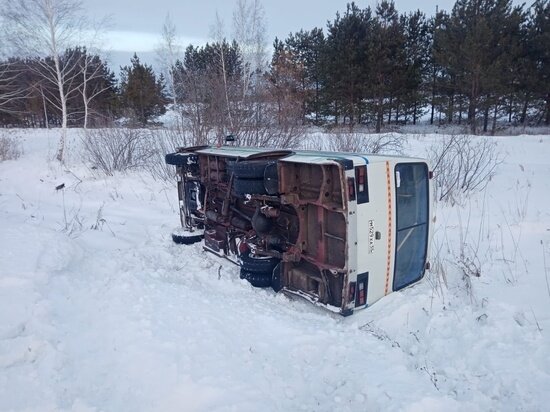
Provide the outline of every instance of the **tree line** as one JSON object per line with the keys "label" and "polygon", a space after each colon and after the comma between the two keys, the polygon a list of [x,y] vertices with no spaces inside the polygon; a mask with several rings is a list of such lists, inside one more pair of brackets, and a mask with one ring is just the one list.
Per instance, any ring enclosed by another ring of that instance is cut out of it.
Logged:
{"label": "tree line", "polygon": [[[90,53],[84,47],[66,50],[60,57],[59,64],[63,69],[63,88],[66,101],[67,123],[69,127],[92,127],[105,126],[115,119],[125,119],[144,126],[150,118],[165,113],[166,95],[163,77],[155,74],[152,66],[142,63],[136,54],[131,60],[131,64],[120,69],[119,79],[99,54]],[[20,58],[14,57],[0,63],[0,95],[5,99],[0,98],[0,123],[4,126],[29,127],[58,127],[62,125],[63,118],[56,76],[51,76],[55,69],[53,59],[49,58]]]}
{"label": "tree line", "polygon": [[367,124],[380,131],[383,125],[416,124],[421,118],[433,123],[469,124],[471,132],[495,130],[498,121],[503,120],[510,124],[550,125],[550,1],[537,0],[528,9],[523,5],[513,6],[511,0],[458,0],[450,13],[439,10],[432,18],[419,11],[400,15],[391,1],[381,1],[373,10],[369,7],[362,9],[353,3],[348,5],[346,11],[328,23],[326,31],[317,28],[299,31],[282,40],[276,40],[273,64],[288,65],[288,59],[295,71],[295,88],[302,97],[302,118],[321,124],[331,123],[351,126]]}
{"label": "tree line", "polygon": [[266,27],[252,23],[262,19],[258,2],[239,1],[243,13],[237,14],[241,36],[228,41],[220,31],[213,41],[203,46],[189,45],[180,56],[171,48],[164,61],[169,63],[164,74],[158,75],[135,55],[128,66],[122,68],[118,79],[99,54],[80,46],[66,48],[62,52],[4,59],[0,64],[0,125],[39,127],[63,125],[85,127],[102,125],[114,119],[125,119],[145,126],[171,102],[181,121],[201,142],[231,134],[239,135],[243,142],[268,142],[274,134],[288,140],[307,125],[356,127],[367,126],[379,132],[389,126],[419,123],[468,125],[472,133],[495,131],[499,124],[528,125],[550,125],[550,0],[537,0],[530,6],[514,6],[511,0],[457,0],[450,12],[442,10],[429,17],[421,12],[399,13],[393,1],[383,0],[374,8],[360,8],[353,2],[323,28],[304,29],[274,41],[270,61],[266,61],[262,37]]}

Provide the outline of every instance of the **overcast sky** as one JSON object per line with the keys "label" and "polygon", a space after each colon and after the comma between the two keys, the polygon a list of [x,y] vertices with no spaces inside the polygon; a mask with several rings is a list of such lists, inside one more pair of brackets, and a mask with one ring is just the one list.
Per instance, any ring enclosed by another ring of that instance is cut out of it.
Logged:
{"label": "overcast sky", "polygon": [[[154,56],[154,49],[159,43],[162,26],[168,12],[175,25],[180,41],[184,47],[190,43],[199,44],[209,41],[210,28],[217,12],[225,24],[228,37],[231,33],[232,16],[235,0],[134,0],[130,2],[115,0],[83,0],[88,14],[97,19],[109,14],[111,22],[106,41],[106,48],[110,50],[113,66],[117,67],[121,64],[127,64],[132,53],[136,52],[145,60],[151,63]],[[328,20],[333,20],[337,11],[345,11],[348,0],[262,0],[267,24],[269,46],[276,36],[283,39],[291,32],[318,27],[325,28]],[[433,15],[437,4],[442,9],[451,10],[454,0],[396,0],[395,4],[399,12],[411,11],[419,8],[429,15]],[[362,8],[368,6],[375,7],[377,0],[359,0],[355,3]]]}

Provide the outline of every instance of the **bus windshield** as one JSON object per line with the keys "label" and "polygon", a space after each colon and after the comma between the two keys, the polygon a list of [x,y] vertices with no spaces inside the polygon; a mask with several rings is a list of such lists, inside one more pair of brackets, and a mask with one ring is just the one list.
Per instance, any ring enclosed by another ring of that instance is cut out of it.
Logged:
{"label": "bus windshield", "polygon": [[394,278],[393,287],[394,291],[401,289],[419,280],[424,274],[427,253],[429,204],[428,177],[428,166],[424,163],[401,163],[396,165],[395,170],[396,204],[396,221],[397,229]]}

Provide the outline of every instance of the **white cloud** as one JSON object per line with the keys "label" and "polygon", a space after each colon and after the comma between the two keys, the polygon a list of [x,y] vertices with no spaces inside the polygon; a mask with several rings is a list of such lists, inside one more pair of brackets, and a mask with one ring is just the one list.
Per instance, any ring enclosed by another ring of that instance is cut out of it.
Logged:
{"label": "white cloud", "polygon": [[[161,42],[161,35],[156,33],[133,31],[128,31],[114,30],[112,31],[108,31],[104,36],[107,48],[113,51],[142,52],[150,52],[155,50]],[[184,37],[180,36],[178,39],[180,45],[184,47],[189,44],[200,45],[204,44],[205,40],[200,38]]]}

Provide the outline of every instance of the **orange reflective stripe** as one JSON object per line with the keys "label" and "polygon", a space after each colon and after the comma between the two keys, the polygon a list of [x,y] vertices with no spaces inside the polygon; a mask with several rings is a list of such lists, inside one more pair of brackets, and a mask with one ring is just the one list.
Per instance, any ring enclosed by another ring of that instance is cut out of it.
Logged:
{"label": "orange reflective stripe", "polygon": [[385,294],[386,296],[389,292],[390,276],[391,260],[392,238],[392,203],[391,180],[391,176],[390,163],[386,160],[386,168],[387,190],[387,202],[388,218],[387,241],[387,254],[386,271]]}

